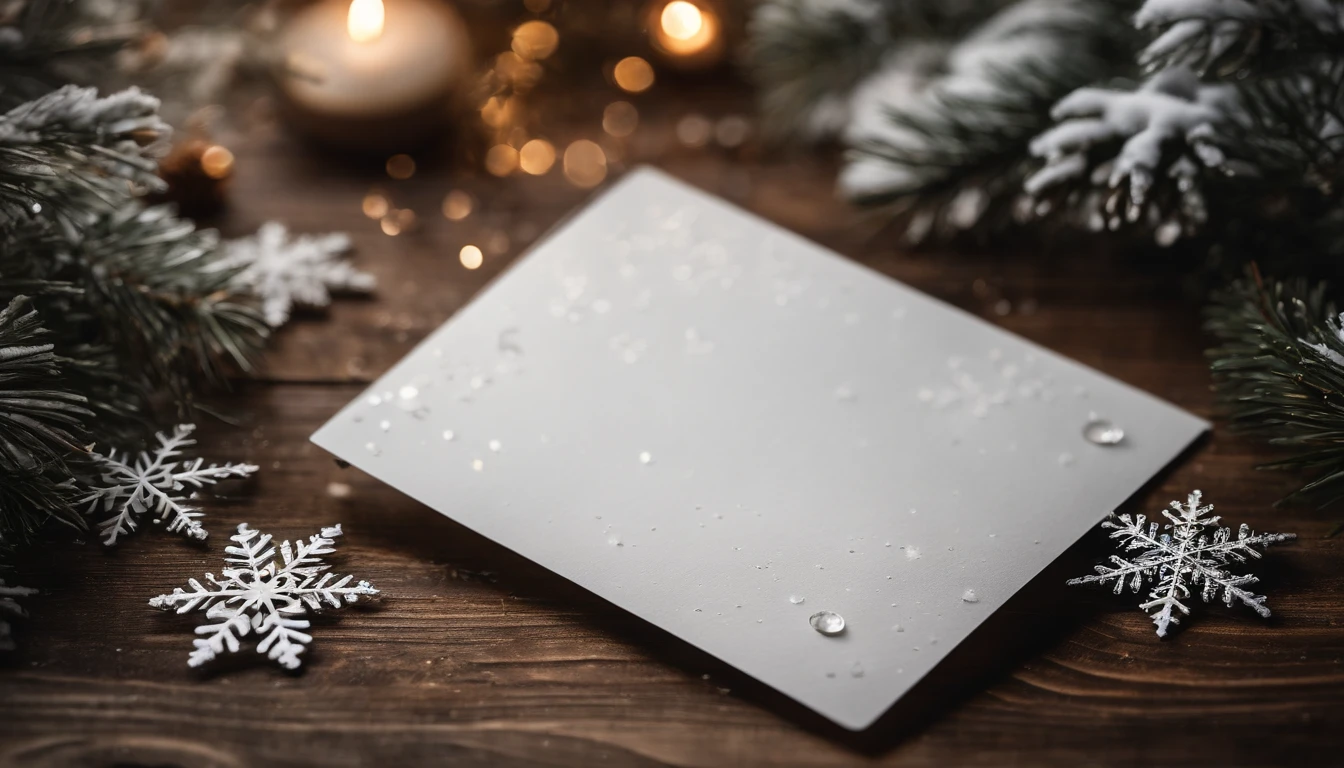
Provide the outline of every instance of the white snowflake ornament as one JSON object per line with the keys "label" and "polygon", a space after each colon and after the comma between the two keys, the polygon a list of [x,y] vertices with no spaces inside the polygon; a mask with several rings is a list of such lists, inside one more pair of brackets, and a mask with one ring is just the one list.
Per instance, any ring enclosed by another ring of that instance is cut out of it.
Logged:
{"label": "white snowflake ornament", "polygon": [[136,529],[138,516],[148,512],[154,514],[155,523],[166,523],[168,531],[182,533],[194,539],[204,539],[209,535],[199,521],[202,512],[188,503],[191,496],[183,496],[187,488],[198,489],[227,478],[248,476],[258,470],[258,466],[247,464],[205,465],[201,458],[178,461],[183,448],[196,444],[190,437],[195,425],[177,425],[171,437],[159,432],[156,436],[159,444],[154,450],[140,453],[133,461],[128,454],[120,458],[114,449],[105,456],[96,453],[91,456],[100,466],[101,485],[92,489],[79,502],[88,505],[88,514],[116,512],[98,524],[105,545],[113,545],[122,536]]}
{"label": "white snowflake ornament", "polygon": [[302,617],[308,610],[319,611],[326,607],[337,608],[380,593],[367,580],[350,585],[353,577],[324,573],[330,568],[319,557],[334,552],[334,539],[342,534],[339,524],[292,545],[286,540],[278,546],[282,563],[276,563],[277,547],[271,545],[272,537],[241,523],[232,539],[237,544],[226,547],[226,562],[234,566],[223,569],[221,578],[205,573],[208,586],[193,578],[189,580],[190,592],[176,587],[171,594],[160,595],[149,601],[150,606],[183,614],[199,608],[218,623],[206,623],[196,628],[195,650],[189,655],[188,666],[198,667],[226,651],[238,652],[241,638],[253,632],[259,639],[257,650],[287,669],[297,669],[311,636],[304,631],[311,623]]}
{"label": "white snowflake ornament", "polygon": [[287,322],[294,306],[324,307],[330,304],[332,292],[368,293],[375,288],[375,277],[355,268],[341,257],[350,247],[350,238],[342,233],[290,237],[283,224],[268,221],[254,236],[227,243],[223,263],[224,268],[242,268],[234,280],[237,287],[261,299],[264,317],[270,326],[278,327]]}
{"label": "white snowflake ornament", "polygon": [[1238,600],[1264,617],[1271,615],[1263,597],[1243,588],[1256,584],[1259,580],[1251,574],[1235,575],[1227,570],[1227,565],[1261,557],[1260,548],[1296,538],[1295,534],[1256,534],[1243,523],[1234,539],[1232,529],[1218,525],[1219,516],[1207,516],[1213,505],[1200,506],[1202,493],[1197,490],[1189,494],[1186,504],[1171,501],[1171,510],[1161,511],[1170,524],[1148,523],[1144,515],[1119,515],[1118,522],[1104,521],[1101,526],[1114,530],[1109,536],[1120,541],[1120,547],[1124,552],[1141,551],[1131,560],[1114,554],[1109,560],[1116,566],[1096,565],[1097,574],[1069,580],[1068,585],[1114,582],[1114,593],[1121,594],[1127,586],[1137,594],[1145,585],[1151,585],[1150,600],[1138,606],[1152,617],[1158,637],[1166,637],[1170,625],[1180,623],[1175,611],[1189,616],[1190,611],[1184,602],[1198,589],[1205,603],[1221,594],[1223,602],[1230,607]]}

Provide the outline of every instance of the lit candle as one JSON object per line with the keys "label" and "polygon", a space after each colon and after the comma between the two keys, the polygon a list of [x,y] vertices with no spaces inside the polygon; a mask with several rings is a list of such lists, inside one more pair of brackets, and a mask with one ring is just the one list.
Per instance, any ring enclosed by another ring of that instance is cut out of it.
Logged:
{"label": "lit candle", "polygon": [[324,0],[303,8],[288,23],[280,40],[278,81],[282,99],[297,128],[323,141],[380,152],[424,140],[452,116],[469,86],[471,63],[470,40],[463,22],[445,3],[431,0]]}
{"label": "lit candle", "polygon": [[656,0],[650,7],[648,21],[651,41],[667,62],[679,68],[698,69],[710,67],[722,60],[725,50],[724,37],[720,18],[704,0]]}

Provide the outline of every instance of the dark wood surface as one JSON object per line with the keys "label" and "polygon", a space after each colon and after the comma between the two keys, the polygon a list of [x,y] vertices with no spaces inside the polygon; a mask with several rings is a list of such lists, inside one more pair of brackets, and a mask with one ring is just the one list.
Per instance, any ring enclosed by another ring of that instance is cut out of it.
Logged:
{"label": "dark wood surface", "polygon": [[[372,164],[315,152],[272,122],[261,119],[220,135],[239,157],[224,231],[239,235],[274,217],[301,231],[349,230],[359,263],[381,281],[375,298],[342,300],[324,314],[303,316],[276,336],[263,375],[215,402],[235,422],[203,425],[202,453],[218,460],[250,460],[263,468],[257,480],[206,501],[212,538],[202,547],[150,528],[112,551],[90,542],[58,544],[49,556],[25,562],[15,581],[42,587],[19,631],[20,650],[0,662],[0,766],[715,765],[1204,765],[1339,764],[1344,743],[1344,602],[1341,598],[1344,540],[1326,537],[1341,512],[1270,508],[1293,479],[1251,470],[1270,453],[1220,429],[1130,501],[1128,508],[1147,512],[1200,487],[1228,520],[1301,535],[1257,565],[1275,616],[1203,606],[1175,637],[1159,642],[1134,598],[1062,585],[1106,553],[1100,536],[1087,537],[1047,570],[871,731],[854,736],[830,726],[733,670],[353,470],[342,470],[306,439],[325,419],[460,307],[534,239],[588,197],[559,174],[501,179],[482,174],[466,149],[423,161],[413,179],[392,183]],[[1085,247],[1058,247],[1052,253],[1001,244],[934,254],[911,253],[835,199],[833,158],[743,149],[688,148],[673,139],[677,121],[692,111],[714,118],[749,108],[745,87],[711,77],[661,84],[637,101],[643,121],[611,172],[646,161],[900,280],[1204,416],[1214,415],[1196,300],[1170,260],[1106,258]],[[194,621],[149,609],[147,599],[219,565],[225,536],[241,521],[290,539],[340,521],[348,533],[335,563],[382,588],[385,601],[320,618],[303,672],[289,675],[248,651],[206,673],[186,668]],[[546,134],[560,146],[575,138],[600,136],[600,107],[620,95],[599,76],[552,98]],[[360,198],[376,183],[418,214],[418,230],[390,238],[360,214]],[[458,265],[457,250],[500,231],[510,244],[474,272]],[[472,217],[454,224],[437,214],[444,193],[466,188],[478,201]],[[347,499],[327,494],[333,481],[352,486]]]}

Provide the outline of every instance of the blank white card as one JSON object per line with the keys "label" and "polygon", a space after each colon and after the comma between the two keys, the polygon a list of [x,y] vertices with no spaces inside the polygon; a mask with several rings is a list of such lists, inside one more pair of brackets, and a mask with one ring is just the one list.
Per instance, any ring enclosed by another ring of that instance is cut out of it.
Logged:
{"label": "blank white card", "polygon": [[[866,728],[1039,571],[1176,456],[1209,425],[1184,411],[998,329],[651,169],[629,174],[546,238],[312,437],[318,445],[421,502],[734,666],[851,730]],[[1088,440],[1086,426],[1101,419],[1125,433],[1117,444]],[[810,618],[821,611],[832,628],[843,618],[844,631],[823,635]]]}

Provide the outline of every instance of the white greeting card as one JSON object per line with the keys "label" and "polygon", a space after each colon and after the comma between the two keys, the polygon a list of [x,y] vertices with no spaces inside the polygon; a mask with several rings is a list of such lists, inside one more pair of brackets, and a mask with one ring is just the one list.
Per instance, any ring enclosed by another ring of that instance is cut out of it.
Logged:
{"label": "white greeting card", "polygon": [[653,170],[633,171],[544,240],[313,436],[315,443],[438,511],[722,659],[847,728],[864,729],[1030,579],[1208,428],[1199,418],[967,315]]}

